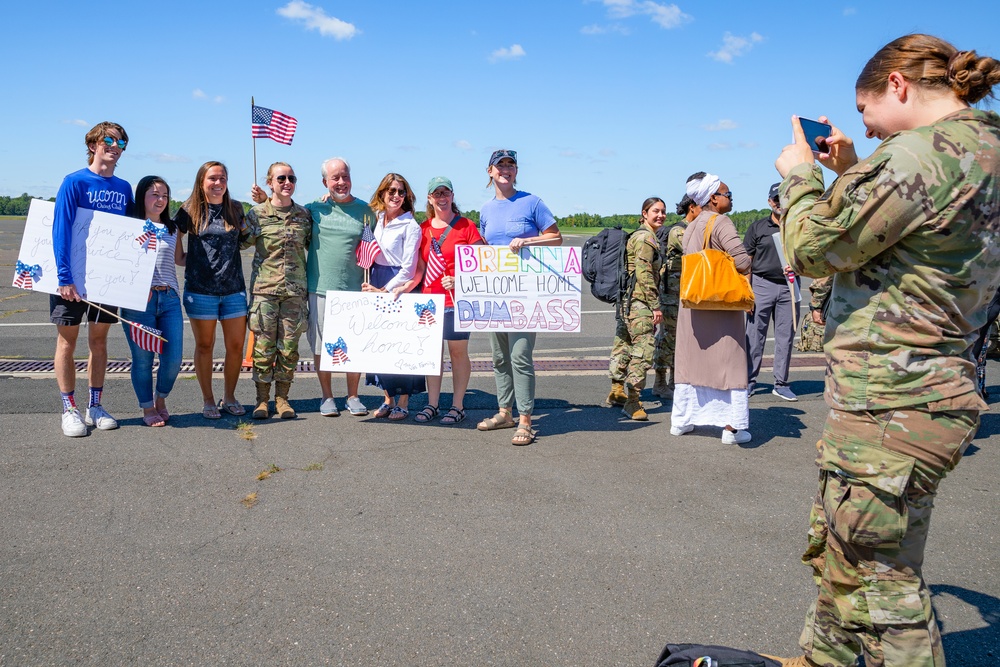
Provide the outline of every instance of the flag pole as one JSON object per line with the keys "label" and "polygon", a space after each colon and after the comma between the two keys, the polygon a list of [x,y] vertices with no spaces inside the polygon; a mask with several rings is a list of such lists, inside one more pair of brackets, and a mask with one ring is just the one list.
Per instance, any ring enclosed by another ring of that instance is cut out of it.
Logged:
{"label": "flag pole", "polygon": [[[136,323],[122,317],[120,315],[110,311],[97,304],[86,299],[81,298],[81,301],[105,313],[117,318],[121,321],[132,326],[142,326],[140,325],[136,325]],[[159,335],[153,333],[146,328],[146,333],[165,342],[169,342],[167,339]]]}
{"label": "flag pole", "polygon": [[[256,174],[257,176],[256,167],[256,138],[252,136],[253,150],[253,162],[254,184],[256,184]],[[251,100],[251,110],[252,124],[253,122],[253,108],[255,105],[254,101],[254,97],[252,95]]]}

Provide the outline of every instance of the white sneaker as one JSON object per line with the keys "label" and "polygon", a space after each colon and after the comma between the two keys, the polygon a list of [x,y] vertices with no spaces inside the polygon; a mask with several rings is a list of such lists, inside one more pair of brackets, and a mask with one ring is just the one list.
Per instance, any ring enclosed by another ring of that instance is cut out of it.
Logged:
{"label": "white sneaker", "polygon": [[118,423],[101,405],[88,407],[85,420],[86,426],[95,426],[100,430],[113,430],[118,428]]}
{"label": "white sneaker", "polygon": [[689,424],[681,427],[675,426],[670,426],[670,434],[674,436],[680,436],[690,432],[695,429],[693,424]]}
{"label": "white sneaker", "polygon": [[751,434],[747,431],[741,430],[735,432],[727,430],[723,430],[722,436],[721,440],[723,444],[744,444],[749,442],[752,438]]}
{"label": "white sneaker", "polygon": [[320,408],[321,415],[331,417],[336,417],[340,414],[335,401],[333,398],[327,398],[322,401]]}
{"label": "white sneaker", "polygon": [[62,430],[65,436],[70,437],[80,437],[88,435],[87,427],[77,408],[73,408],[62,413]]}

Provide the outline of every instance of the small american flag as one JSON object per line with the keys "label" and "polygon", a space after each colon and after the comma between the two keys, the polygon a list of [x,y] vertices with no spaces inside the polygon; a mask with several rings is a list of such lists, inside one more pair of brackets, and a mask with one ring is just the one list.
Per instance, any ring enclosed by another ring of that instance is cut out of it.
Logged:
{"label": "small american flag", "polygon": [[143,234],[136,238],[136,240],[141,248],[145,248],[147,252],[150,250],[156,250],[158,240],[162,240],[166,233],[166,229],[156,225],[147,219],[144,224]]}
{"label": "small american flag", "polygon": [[139,348],[143,350],[160,354],[163,350],[163,344],[162,331],[134,322],[130,324],[130,330],[133,341]]}
{"label": "small american flag", "polygon": [[435,322],[434,314],[436,311],[436,307],[432,299],[425,304],[415,303],[415,311],[418,316],[418,323],[424,325],[433,325]]}
{"label": "small american flag", "polygon": [[356,251],[357,261],[358,266],[364,269],[370,269],[376,258],[382,251],[370,227],[366,223],[363,234]]}
{"label": "small american flag", "polygon": [[341,336],[336,343],[326,343],[325,347],[327,351],[333,359],[333,364],[336,365],[345,363],[349,361],[347,354],[347,345]]}
{"label": "small american flag", "polygon": [[14,280],[12,286],[29,290],[33,288],[33,283],[41,274],[41,265],[28,265],[18,260],[16,263]]}
{"label": "small american flag", "polygon": [[297,120],[292,117],[281,112],[257,106],[252,106],[252,138],[270,138],[280,143],[291,145],[294,134],[297,127]]}
{"label": "small american flag", "polygon": [[426,267],[424,279],[426,284],[433,283],[444,275],[446,270],[446,261],[439,244],[436,239],[431,239],[431,245]]}

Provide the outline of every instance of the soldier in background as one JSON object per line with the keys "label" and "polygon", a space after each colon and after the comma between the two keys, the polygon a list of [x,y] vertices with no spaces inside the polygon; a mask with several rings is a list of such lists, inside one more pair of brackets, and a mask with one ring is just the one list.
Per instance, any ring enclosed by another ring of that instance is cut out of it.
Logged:
{"label": "soldier in background", "polygon": [[622,412],[632,420],[645,421],[648,417],[638,397],[644,387],[648,370],[652,364],[655,345],[655,329],[663,320],[662,290],[660,285],[661,265],[659,247],[656,232],[662,225],[666,215],[664,202],[659,197],[650,197],[642,204],[642,225],[630,235],[626,243],[626,260],[628,277],[628,286],[620,297],[616,314],[616,331],[609,368],[612,385],[612,394],[607,401],[612,405],[616,394],[626,393]]}
{"label": "soldier in background", "polygon": [[814,279],[810,286],[811,299],[809,311],[803,317],[797,349],[803,352],[822,352],[827,308],[832,287],[832,276]]}
{"label": "soldier in background", "polygon": [[[794,271],[812,277],[835,275],[826,351],[826,398],[831,408],[818,446],[820,481],[811,516],[805,563],[812,567],[819,594],[808,612],[800,642],[805,654],[780,663],[797,667],[848,667],[863,653],[867,667],[944,667],[946,658],[922,567],[932,509],[940,481],[954,468],[975,436],[985,403],[979,395],[970,348],[986,318],[986,307],[1000,285],[1000,262],[994,250],[1000,241],[1000,115],[972,108],[1000,82],[1000,63],[928,35],[910,34],[889,43],[867,62],[856,82],[856,102],[869,136],[883,141],[869,158],[859,161],[852,142],[836,127],[822,145],[805,136],[796,118],[792,120],[795,143],[785,147],[775,164],[781,176],[782,240]],[[812,152],[816,148],[821,163],[839,175],[828,190]]]}
{"label": "soldier in background", "polygon": [[[676,342],[676,334],[681,266],[681,257],[683,253],[683,236],[688,224],[700,214],[702,209],[685,193],[681,200],[676,206],[676,213],[685,217],[682,221],[668,227],[664,225],[657,232],[662,260],[661,273],[661,283],[663,310],[663,321],[657,329],[655,342],[656,346],[653,365],[655,373],[655,378],[652,393],[664,399],[673,399],[673,371]],[[707,174],[702,171],[691,175],[686,182],[703,178]]]}
{"label": "soldier in background", "polygon": [[[271,198],[251,208],[247,215],[250,234],[244,246],[255,245],[251,276],[248,327],[255,334],[252,358],[254,381],[256,385],[256,406],[253,412],[253,419],[268,419],[271,383],[275,383],[275,413],[283,419],[293,419],[297,415],[288,402],[288,394],[299,358],[299,341],[308,321],[307,302],[306,252],[312,238],[312,217],[308,210],[292,201],[297,179],[293,170],[286,162],[276,162],[269,167],[265,181],[273,193]],[[254,194],[259,196],[263,191],[254,183]]]}

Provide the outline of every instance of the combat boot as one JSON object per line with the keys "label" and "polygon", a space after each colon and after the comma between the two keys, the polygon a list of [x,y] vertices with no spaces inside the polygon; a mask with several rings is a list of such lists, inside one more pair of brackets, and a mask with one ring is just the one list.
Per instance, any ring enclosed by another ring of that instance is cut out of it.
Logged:
{"label": "combat boot", "polygon": [[665,392],[667,389],[666,369],[655,370],[655,380],[651,391],[656,396],[662,396],[661,392]]}
{"label": "combat boot", "polygon": [[639,399],[640,395],[639,390],[629,386],[628,391],[627,399],[622,409],[623,414],[633,420],[640,421],[644,421],[648,420],[648,416]]}
{"label": "combat boot", "polygon": [[610,407],[622,406],[627,402],[628,398],[625,392],[624,383],[613,381],[611,390],[606,400],[606,404]]}
{"label": "combat boot", "polygon": [[275,400],[276,414],[283,419],[292,419],[296,417],[296,413],[287,400],[291,382],[276,381],[275,386]]}
{"label": "combat boot", "polygon": [[261,420],[269,418],[268,404],[270,393],[270,383],[257,381],[256,383],[256,406],[252,415],[253,419]]}

